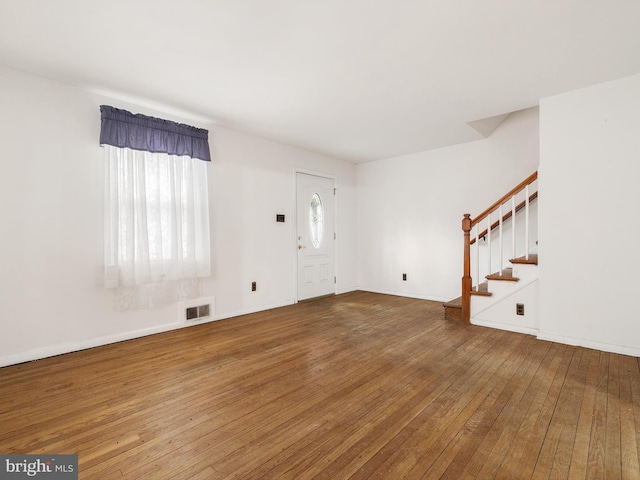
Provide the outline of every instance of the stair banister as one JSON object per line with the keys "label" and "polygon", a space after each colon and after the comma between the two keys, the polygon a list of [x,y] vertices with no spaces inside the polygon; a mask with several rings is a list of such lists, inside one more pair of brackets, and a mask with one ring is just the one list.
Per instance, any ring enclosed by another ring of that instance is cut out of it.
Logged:
{"label": "stair banister", "polygon": [[526,186],[534,182],[537,178],[538,172],[536,171],[511,190],[492,205],[475,218],[472,220],[471,227],[475,226],[475,225],[481,221],[486,217],[501,204],[506,202],[505,201],[518,193]]}
{"label": "stair banister", "polygon": [[[491,222],[491,213],[498,209],[500,217],[496,223],[500,228],[500,272],[502,272],[502,222],[507,216],[512,218],[512,250],[515,255],[515,216],[517,209],[515,203],[515,196],[524,189],[525,193],[524,207],[525,211],[525,253],[527,260],[529,256],[528,226],[529,222],[529,202],[537,196],[537,192],[529,196],[529,185],[537,180],[538,175],[537,170],[512,189],[479,215],[472,219],[470,214],[464,214],[462,222],[462,228],[464,235],[464,261],[462,283],[462,318],[464,322],[470,323],[470,306],[473,281],[471,274],[471,255],[470,248],[472,243],[476,243],[476,249],[478,249],[479,238],[486,235],[488,243],[489,273],[491,273],[490,245],[491,239],[491,231],[494,227]],[[487,217],[487,229],[480,234],[478,225],[475,240],[471,242],[470,235],[471,229],[485,219]],[[502,205],[511,198],[511,211],[503,217],[502,210]],[[477,275],[479,278],[479,254],[477,254]]]}
{"label": "stair banister", "polygon": [[[503,215],[503,221],[505,221],[513,216],[515,219],[515,214],[524,208],[526,203],[524,200],[515,206],[516,199],[514,194],[512,197],[512,205],[515,205],[514,209],[507,211],[507,213]],[[486,229],[480,232],[478,228],[477,237],[481,238],[485,238],[488,230]],[[536,199],[538,195],[538,191],[534,191],[529,197],[529,203]],[[492,230],[499,226],[499,221],[495,221],[490,225]],[[514,247],[515,243],[515,234],[513,234],[512,242]],[[472,246],[476,241],[476,238],[471,238],[471,242]]]}

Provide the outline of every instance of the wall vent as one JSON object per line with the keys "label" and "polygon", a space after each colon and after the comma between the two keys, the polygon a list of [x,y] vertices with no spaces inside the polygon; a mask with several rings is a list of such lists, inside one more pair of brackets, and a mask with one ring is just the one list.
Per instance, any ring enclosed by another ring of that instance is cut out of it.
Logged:
{"label": "wall vent", "polygon": [[215,297],[209,297],[207,298],[202,298],[180,303],[179,308],[180,319],[182,323],[194,323],[212,320],[215,309]]}

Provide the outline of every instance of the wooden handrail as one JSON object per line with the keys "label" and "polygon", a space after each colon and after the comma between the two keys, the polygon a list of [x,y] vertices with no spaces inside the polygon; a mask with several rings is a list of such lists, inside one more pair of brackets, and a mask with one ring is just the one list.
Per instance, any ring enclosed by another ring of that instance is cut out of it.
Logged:
{"label": "wooden handrail", "polygon": [[[518,212],[526,205],[526,201],[523,201],[517,205],[515,211]],[[511,217],[513,212],[510,209],[502,218],[503,222],[507,220],[507,219]],[[535,191],[529,198],[529,202],[531,202],[537,198],[539,192]],[[478,234],[478,238],[482,238],[486,236],[488,232],[488,228]],[[494,222],[491,226],[491,230],[493,230],[499,226],[500,220]],[[470,244],[473,245],[476,241],[475,237],[470,240]]]}
{"label": "wooden handrail", "polygon": [[[474,219],[471,219],[470,214],[465,214],[462,221],[462,229],[464,233],[464,258],[463,275],[461,283],[462,291],[462,318],[466,323],[470,323],[470,313],[471,293],[473,281],[471,275],[470,232],[473,227],[489,215],[497,208],[537,179],[538,173],[536,171],[520,183]],[[492,224],[491,229],[495,228]],[[485,230],[484,235],[488,234]],[[535,194],[537,199],[537,191]]]}
{"label": "wooden handrail", "polygon": [[475,226],[478,223],[485,218],[494,210],[499,206],[504,203],[509,198],[521,191],[525,186],[531,183],[537,179],[538,172],[536,171],[511,190],[479,215],[471,221],[471,227]]}

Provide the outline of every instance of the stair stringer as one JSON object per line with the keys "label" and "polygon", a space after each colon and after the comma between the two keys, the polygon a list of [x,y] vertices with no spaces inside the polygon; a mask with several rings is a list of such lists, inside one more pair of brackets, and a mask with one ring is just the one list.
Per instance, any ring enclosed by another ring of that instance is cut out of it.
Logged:
{"label": "stair stringer", "polygon": [[[538,334],[539,327],[538,314],[538,266],[515,264],[513,268],[513,275],[519,278],[519,282],[510,282],[489,280],[488,290],[493,294],[489,297],[472,296],[471,305],[471,324],[484,326],[534,335]],[[516,307],[519,303],[524,305],[524,315],[516,315]]]}

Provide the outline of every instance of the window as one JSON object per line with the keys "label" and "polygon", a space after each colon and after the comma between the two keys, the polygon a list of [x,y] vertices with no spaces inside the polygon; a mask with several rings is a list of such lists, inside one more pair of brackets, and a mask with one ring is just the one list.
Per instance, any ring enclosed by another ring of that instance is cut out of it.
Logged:
{"label": "window", "polygon": [[309,219],[311,239],[313,247],[319,249],[322,244],[324,237],[324,212],[321,199],[318,193],[315,193],[312,197],[310,205]]}
{"label": "window", "polygon": [[[105,286],[112,288],[126,288],[199,279],[210,275],[210,254],[207,169],[209,163],[191,155],[209,156],[207,142],[205,155],[194,153],[192,147],[193,133],[206,136],[208,132],[191,127],[103,106],[103,126],[101,138],[105,153]],[[193,295],[175,294],[175,300],[181,300]],[[168,294],[165,284],[161,289],[163,297]]]}

